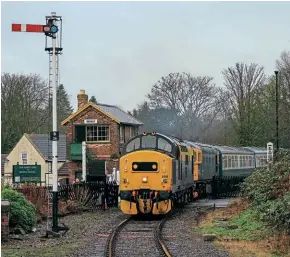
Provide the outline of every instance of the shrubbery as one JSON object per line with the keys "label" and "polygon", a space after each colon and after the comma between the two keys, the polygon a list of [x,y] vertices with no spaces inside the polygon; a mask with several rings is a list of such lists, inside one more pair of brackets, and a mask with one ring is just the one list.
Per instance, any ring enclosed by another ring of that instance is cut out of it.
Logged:
{"label": "shrubbery", "polygon": [[256,170],[252,175],[245,179],[245,181],[242,185],[242,189],[244,196],[250,200],[252,209],[257,217],[261,220],[265,222],[273,228],[290,232],[290,185],[289,181],[290,177],[290,151],[283,150],[279,153],[277,162],[268,169],[267,168]]}
{"label": "shrubbery", "polygon": [[36,212],[34,205],[25,199],[24,195],[14,190],[10,187],[6,187],[2,190],[1,194],[1,198],[3,199],[7,199],[10,201],[11,205],[10,219],[9,223],[11,227],[15,227],[17,226],[22,228],[26,231],[29,231],[35,226],[36,222],[36,215],[35,210]]}

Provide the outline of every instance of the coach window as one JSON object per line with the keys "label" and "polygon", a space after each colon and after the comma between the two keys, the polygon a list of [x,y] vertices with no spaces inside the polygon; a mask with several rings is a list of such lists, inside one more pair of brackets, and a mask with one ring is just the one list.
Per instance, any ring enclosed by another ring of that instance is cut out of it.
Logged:
{"label": "coach window", "polygon": [[235,156],[235,166],[236,168],[239,167],[238,162],[238,156]]}
{"label": "coach window", "polygon": [[166,140],[162,138],[158,138],[158,149],[160,149],[168,152],[172,152],[172,145]]}
{"label": "coach window", "polygon": [[223,168],[227,168],[227,156],[223,156]]}
{"label": "coach window", "polygon": [[228,167],[231,168],[232,166],[232,159],[231,161],[232,157],[233,156],[228,156]]}
{"label": "coach window", "polygon": [[153,136],[147,135],[149,136],[143,136],[142,139],[142,148],[156,148],[156,138],[157,137]]}
{"label": "coach window", "polygon": [[128,153],[132,151],[136,150],[140,148],[140,138],[135,138],[135,139],[128,143],[126,148],[126,152]]}

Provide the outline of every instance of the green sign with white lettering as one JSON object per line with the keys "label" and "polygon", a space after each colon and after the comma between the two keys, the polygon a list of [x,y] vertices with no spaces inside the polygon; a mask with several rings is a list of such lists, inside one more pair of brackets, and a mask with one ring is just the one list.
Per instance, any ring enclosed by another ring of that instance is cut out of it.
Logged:
{"label": "green sign with white lettering", "polygon": [[41,183],[41,165],[13,165],[13,183]]}

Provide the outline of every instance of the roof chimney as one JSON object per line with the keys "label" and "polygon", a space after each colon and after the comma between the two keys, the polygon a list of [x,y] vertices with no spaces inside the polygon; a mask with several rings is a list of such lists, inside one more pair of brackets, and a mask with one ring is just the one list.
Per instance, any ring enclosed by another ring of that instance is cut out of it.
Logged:
{"label": "roof chimney", "polygon": [[89,95],[85,94],[85,90],[80,90],[80,92],[77,96],[78,104],[78,109],[79,109],[84,106],[84,105],[88,103],[88,96]]}

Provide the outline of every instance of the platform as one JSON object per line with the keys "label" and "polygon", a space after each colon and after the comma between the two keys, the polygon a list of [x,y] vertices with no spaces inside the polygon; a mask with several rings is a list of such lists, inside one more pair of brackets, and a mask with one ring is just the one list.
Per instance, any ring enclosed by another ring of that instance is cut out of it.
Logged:
{"label": "platform", "polygon": [[238,199],[236,198],[226,198],[224,199],[201,199],[194,202],[190,203],[186,205],[186,208],[203,207],[213,207],[215,206],[217,208],[224,208],[226,207],[234,201]]}

